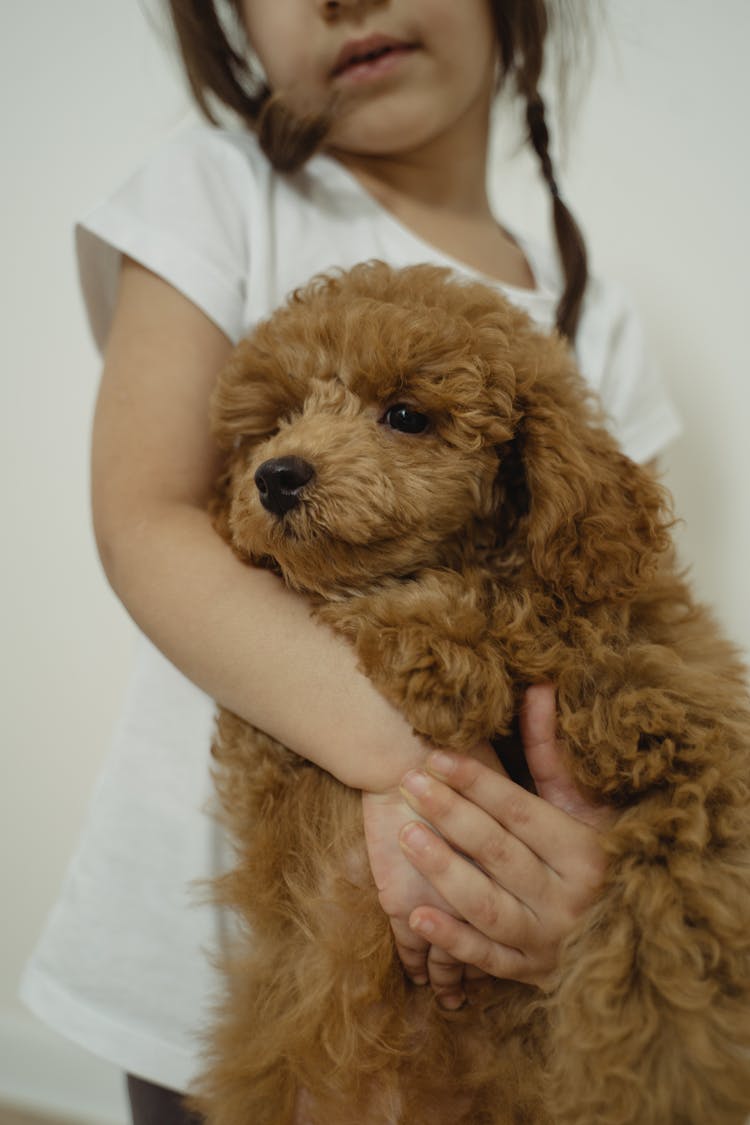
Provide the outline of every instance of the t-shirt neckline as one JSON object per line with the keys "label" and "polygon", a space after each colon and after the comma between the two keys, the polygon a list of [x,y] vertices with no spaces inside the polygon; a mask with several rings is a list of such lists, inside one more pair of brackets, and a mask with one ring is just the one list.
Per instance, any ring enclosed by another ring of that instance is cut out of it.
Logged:
{"label": "t-shirt neckline", "polygon": [[511,296],[514,302],[525,306],[542,304],[547,305],[557,299],[550,287],[544,283],[542,267],[533,245],[504,222],[502,223],[495,217],[498,224],[516,244],[524,255],[535,284],[533,288],[516,286],[484,273],[444,251],[420,236],[404,223],[364,187],[353,173],[332,156],[326,153],[317,153],[311,163],[321,163],[331,173],[339,179],[343,186],[374,210],[380,221],[392,229],[401,239],[412,243],[419,250],[423,260],[440,262],[462,274],[495,288]]}

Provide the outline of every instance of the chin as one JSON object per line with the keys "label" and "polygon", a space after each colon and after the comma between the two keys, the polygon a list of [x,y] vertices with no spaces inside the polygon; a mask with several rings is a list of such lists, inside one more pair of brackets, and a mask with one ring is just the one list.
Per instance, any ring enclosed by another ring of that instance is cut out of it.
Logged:
{"label": "chin", "polygon": [[380,97],[374,97],[363,103],[347,106],[335,122],[329,137],[330,147],[342,153],[365,157],[380,157],[393,156],[416,151],[440,139],[448,130],[446,123],[447,114],[437,113],[433,98],[425,98],[422,105],[415,97],[413,105],[406,105],[402,92],[397,98],[385,93]]}

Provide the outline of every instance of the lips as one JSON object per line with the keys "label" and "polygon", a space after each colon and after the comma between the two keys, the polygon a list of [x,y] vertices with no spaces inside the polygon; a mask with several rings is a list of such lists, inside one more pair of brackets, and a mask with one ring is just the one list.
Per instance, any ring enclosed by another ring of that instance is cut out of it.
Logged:
{"label": "lips", "polygon": [[337,58],[331,73],[332,77],[337,77],[353,67],[375,62],[379,59],[390,54],[409,52],[415,48],[414,44],[377,33],[361,39],[349,41],[344,45]]}

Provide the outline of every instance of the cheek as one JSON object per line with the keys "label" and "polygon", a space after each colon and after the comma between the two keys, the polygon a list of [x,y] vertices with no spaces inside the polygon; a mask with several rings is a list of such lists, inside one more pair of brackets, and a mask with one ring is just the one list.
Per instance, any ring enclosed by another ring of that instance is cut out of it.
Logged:
{"label": "cheek", "polygon": [[268,552],[268,534],[270,523],[268,514],[261,504],[254,478],[255,464],[244,468],[233,476],[231,491],[228,500],[228,517],[227,522],[233,546],[245,557],[257,559]]}
{"label": "cheek", "polygon": [[490,459],[473,455],[463,455],[454,449],[427,446],[411,457],[396,457],[383,473],[387,480],[387,501],[381,508],[384,525],[389,522],[393,533],[433,543],[438,547],[460,533],[475,518],[485,519],[492,509],[494,466]]}
{"label": "cheek", "polygon": [[253,52],[259,60],[271,90],[285,92],[307,81],[309,65],[308,37],[304,30],[304,12],[298,10],[299,5],[283,0],[274,3],[269,0],[244,0],[241,8],[246,36]]}
{"label": "cheek", "polygon": [[485,0],[421,0],[415,0],[415,7],[422,26],[425,42],[430,53],[436,60],[451,85],[477,88],[483,86],[488,73],[493,74],[497,55],[497,38],[490,3]]}
{"label": "cheek", "polygon": [[494,481],[496,471],[494,466],[467,457],[458,461],[454,466],[454,474],[437,482],[440,499],[437,509],[442,537],[446,539],[459,534],[474,520],[485,521],[490,517],[494,509],[495,494]]}

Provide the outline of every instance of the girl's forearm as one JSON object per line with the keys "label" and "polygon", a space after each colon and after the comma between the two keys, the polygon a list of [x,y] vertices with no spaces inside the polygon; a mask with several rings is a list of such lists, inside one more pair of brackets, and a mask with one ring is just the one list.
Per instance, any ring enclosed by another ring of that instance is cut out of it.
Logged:
{"label": "girl's forearm", "polygon": [[102,560],[113,587],[138,625],[177,667],[217,701],[353,787],[379,791],[395,785],[404,771],[422,760],[427,750],[405,721],[358,670],[353,649],[326,627],[312,619],[308,603],[268,572],[246,566],[236,558],[214,531],[204,509],[184,503],[160,504],[120,522],[116,532],[99,539]]}
{"label": "girl's forearm", "polygon": [[423,748],[406,723],[357,669],[353,650],[324,626],[312,620],[307,602],[269,573],[244,566],[214,531],[205,509],[221,462],[209,431],[209,402],[218,372],[231,354],[231,342],[202,311],[160,277],[127,258],[122,265],[116,308],[108,340],[94,423],[92,450],[92,504],[95,531],[104,567],[115,591],[146,635],[192,680],[223,705],[354,787],[381,790],[397,783],[402,773],[423,756]]}

